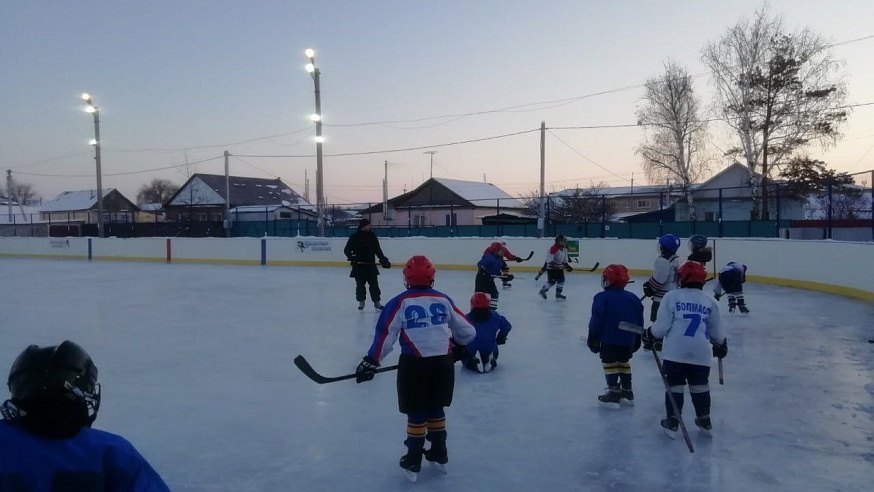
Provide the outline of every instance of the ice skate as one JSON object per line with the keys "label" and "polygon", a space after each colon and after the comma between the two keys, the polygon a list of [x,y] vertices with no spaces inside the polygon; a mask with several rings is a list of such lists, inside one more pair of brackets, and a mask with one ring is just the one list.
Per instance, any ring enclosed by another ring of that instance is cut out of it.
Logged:
{"label": "ice skate", "polygon": [[556,297],[555,295],[556,300],[566,300],[566,296],[565,296],[560,292],[556,292]]}
{"label": "ice skate", "polygon": [[470,370],[477,372],[482,372],[479,365],[480,361],[477,357],[471,357],[464,361],[464,367]]}
{"label": "ice skate", "polygon": [[602,407],[614,409],[620,409],[620,403],[622,391],[617,388],[609,388],[605,394],[598,396],[598,400]]}
{"label": "ice skate", "polygon": [[546,290],[541,288],[539,292],[539,294],[543,299],[547,299],[547,295]]}
{"label": "ice skate", "polygon": [[709,416],[699,417],[695,419],[695,423],[703,433],[710,437],[713,437],[712,430],[712,425],[711,420]]}
{"label": "ice skate", "polygon": [[430,463],[441,473],[446,474],[446,464],[448,461],[448,454],[445,441],[433,441],[430,449],[424,451],[424,458]]}
{"label": "ice skate", "polygon": [[634,406],[634,398],[633,391],[629,389],[622,389],[621,392],[621,403],[626,404],[630,406]]}
{"label": "ice skate", "polygon": [[379,301],[374,301],[373,305],[376,310],[381,310],[385,307],[382,305],[381,305]]}
{"label": "ice skate", "polygon": [[739,305],[738,308],[741,314],[749,314],[750,311],[749,310],[745,305]]}
{"label": "ice skate", "polygon": [[503,282],[502,285],[503,288],[507,289],[512,287],[512,284],[508,282]]}
{"label": "ice skate", "polygon": [[661,426],[668,437],[675,440],[679,425],[679,421],[673,417],[669,417],[660,421]]}
{"label": "ice skate", "polygon": [[422,449],[415,450],[409,449],[406,455],[402,456],[399,463],[400,466],[403,470],[408,479],[412,482],[416,482],[419,473],[421,469],[421,462],[423,454]]}
{"label": "ice skate", "polygon": [[363,310],[365,306],[365,302],[363,301],[359,301],[358,306],[358,310]]}

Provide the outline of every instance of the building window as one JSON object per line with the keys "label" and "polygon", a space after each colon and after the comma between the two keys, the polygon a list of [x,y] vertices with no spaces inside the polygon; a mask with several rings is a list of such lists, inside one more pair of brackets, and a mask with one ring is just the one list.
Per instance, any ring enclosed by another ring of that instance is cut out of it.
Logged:
{"label": "building window", "polygon": [[215,222],[219,222],[223,221],[223,217],[222,213],[213,213],[213,219],[211,219]]}
{"label": "building window", "polygon": [[205,213],[197,213],[197,221],[202,222],[206,222],[207,220],[207,214]]}
{"label": "building window", "polygon": [[413,226],[420,227],[426,226],[425,225],[425,216],[423,215],[415,215],[411,218],[413,218]]}
{"label": "building window", "polygon": [[185,212],[181,212],[180,214],[179,212],[179,220],[182,221],[188,221],[189,219],[189,214]]}
{"label": "building window", "polygon": [[704,216],[704,220],[707,221],[716,221],[716,213],[714,212],[705,212]]}
{"label": "building window", "polygon": [[457,214],[453,213],[451,215],[451,221],[450,218],[450,214],[446,214],[445,217],[445,225],[453,227],[458,225],[457,222]]}
{"label": "building window", "polygon": [[648,199],[638,199],[637,202],[637,208],[650,208],[650,200]]}
{"label": "building window", "polygon": [[280,215],[280,219],[291,219],[292,217],[292,216],[291,212],[283,212],[281,211],[279,215]]}

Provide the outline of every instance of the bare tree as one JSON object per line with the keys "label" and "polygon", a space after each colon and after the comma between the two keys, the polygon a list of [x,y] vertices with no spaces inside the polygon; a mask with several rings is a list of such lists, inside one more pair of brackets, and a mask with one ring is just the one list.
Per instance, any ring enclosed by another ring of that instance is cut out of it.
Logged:
{"label": "bare tree", "polygon": [[13,181],[12,194],[19,205],[27,205],[32,202],[37,195],[32,184]]}
{"label": "bare tree", "polygon": [[570,195],[551,196],[550,201],[552,203],[550,217],[553,222],[572,224],[578,223],[597,222],[608,219],[615,211],[615,207],[611,201],[607,200],[607,193],[609,189],[605,183],[592,184],[589,188],[575,188]]}
{"label": "bare tree", "polygon": [[155,178],[150,183],[142,185],[138,191],[136,199],[138,204],[153,203],[160,203],[162,204],[178,191],[179,186],[167,179]]}
{"label": "bare tree", "polygon": [[708,162],[704,154],[707,126],[700,116],[700,105],[693,88],[692,79],[687,70],[671,61],[664,64],[664,74],[646,81],[644,98],[646,105],[637,111],[638,123],[646,129],[646,141],[636,149],[643,160],[643,168],[650,182],[662,182],[666,180],[678,183],[688,203],[690,220],[697,220],[692,191],[692,185],[708,171]]}
{"label": "bare tree", "polygon": [[771,176],[794,151],[811,143],[827,147],[834,144],[841,136],[838,126],[846,120],[847,112],[842,108],[846,95],[846,83],[836,74],[843,64],[832,56],[828,41],[805,27],[788,33],[781,16],[771,17],[765,5],[756,12],[752,21],[742,19],[718,40],[704,47],[702,58],[712,72],[712,81],[715,88],[715,105],[722,118],[738,137],[739,145],[729,150],[730,154],[742,155],[750,171],[755,213],[762,218],[768,218],[768,201],[760,199],[767,196],[767,183]]}

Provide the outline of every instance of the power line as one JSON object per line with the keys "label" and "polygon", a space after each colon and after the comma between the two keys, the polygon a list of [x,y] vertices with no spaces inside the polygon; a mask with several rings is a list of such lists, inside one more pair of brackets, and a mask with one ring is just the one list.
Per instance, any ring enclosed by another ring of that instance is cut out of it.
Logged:
{"label": "power line", "polygon": [[[135,171],[116,173],[103,173],[103,176],[119,176],[139,174],[170,169],[174,169],[211,161],[223,158],[223,155],[192,162],[187,162],[182,164],[150,169]],[[55,177],[64,178],[69,177],[73,178],[88,177],[93,177],[94,173],[88,174],[43,174],[23,172],[17,172],[19,174],[42,177]]]}
{"label": "power line", "polygon": [[628,180],[622,176],[599,164],[581,153],[572,146],[563,140],[551,131],[547,130],[550,134],[578,155],[584,159],[605,171],[625,180]]}

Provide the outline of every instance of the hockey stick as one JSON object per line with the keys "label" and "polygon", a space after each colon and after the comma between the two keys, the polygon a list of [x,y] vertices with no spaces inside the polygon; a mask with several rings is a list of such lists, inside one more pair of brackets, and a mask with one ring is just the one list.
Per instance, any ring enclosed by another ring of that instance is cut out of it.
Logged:
{"label": "hockey stick", "polygon": [[[293,360],[294,364],[310,379],[319,384],[324,384],[349,379],[355,378],[356,374],[354,373],[336,377],[325,377],[316,372],[302,355],[298,355]],[[376,368],[376,373],[391,371],[397,369],[398,365]]]}
{"label": "hockey stick", "polygon": [[724,384],[723,371],[723,367],[722,358],[718,358],[718,374],[719,384],[722,385]]}
{"label": "hockey stick", "polygon": [[533,256],[534,255],[534,251],[531,251],[527,257],[522,259],[522,261],[526,261],[530,260]]}
{"label": "hockey stick", "polygon": [[651,352],[657,364],[660,375],[663,382],[670,402],[675,416],[677,419],[690,453],[694,453],[694,449],[689,435],[672,392],[669,384],[664,373],[662,362],[658,355],[656,349]]}
{"label": "hockey stick", "polygon": [[[690,438],[684,423],[682,419],[675,399],[674,398],[664,372],[662,363],[658,355],[656,350],[652,350],[653,356],[657,364],[660,375],[663,382],[675,416],[677,419],[690,453],[694,453],[694,449]],[[644,331],[643,327],[626,321],[621,321],[618,326],[619,329],[643,335]]]}

